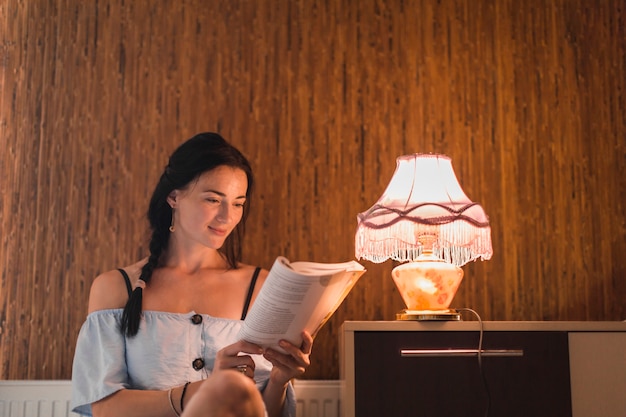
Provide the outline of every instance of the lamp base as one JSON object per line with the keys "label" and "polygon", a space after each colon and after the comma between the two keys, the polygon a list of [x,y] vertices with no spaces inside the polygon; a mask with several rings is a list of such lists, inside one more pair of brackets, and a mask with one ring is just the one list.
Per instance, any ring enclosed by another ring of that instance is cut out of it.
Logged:
{"label": "lamp base", "polygon": [[437,310],[414,310],[404,309],[396,314],[396,320],[404,320],[427,321],[460,321],[461,317],[460,313],[453,309]]}

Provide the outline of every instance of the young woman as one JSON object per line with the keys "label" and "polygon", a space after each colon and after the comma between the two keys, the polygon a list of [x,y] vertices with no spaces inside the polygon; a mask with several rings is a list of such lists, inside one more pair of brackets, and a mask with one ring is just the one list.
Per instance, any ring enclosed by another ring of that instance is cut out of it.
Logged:
{"label": "young woman", "polygon": [[152,232],[149,257],[124,268],[103,273],[94,280],[90,291],[88,315],[78,337],[72,375],[73,388],[72,407],[74,412],[98,417],[115,416],[185,417],[206,416],[295,416],[295,404],[291,379],[302,375],[308,366],[312,343],[312,337],[304,331],[301,346],[283,342],[287,355],[237,339],[241,323],[267,275],[267,271],[241,263],[241,244],[253,181],[250,165],[240,152],[214,132],[195,135],[172,154],[151,198],[148,215]]}

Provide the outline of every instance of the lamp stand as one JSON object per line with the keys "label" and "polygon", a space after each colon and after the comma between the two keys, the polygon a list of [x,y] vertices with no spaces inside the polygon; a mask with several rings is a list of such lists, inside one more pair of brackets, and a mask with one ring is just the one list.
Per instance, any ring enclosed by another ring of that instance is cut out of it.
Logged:
{"label": "lamp stand", "polygon": [[434,255],[433,250],[436,239],[434,235],[423,234],[417,237],[423,252],[414,261],[397,266],[392,271],[392,277],[407,307],[396,315],[396,320],[409,320],[432,321],[439,320],[456,321],[460,320],[460,314],[449,307],[463,278],[463,270],[455,265],[446,262]]}

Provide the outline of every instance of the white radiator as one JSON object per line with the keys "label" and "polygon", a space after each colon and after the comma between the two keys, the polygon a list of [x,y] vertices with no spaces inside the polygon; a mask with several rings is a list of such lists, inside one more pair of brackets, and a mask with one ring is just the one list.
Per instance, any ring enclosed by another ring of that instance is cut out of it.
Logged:
{"label": "white radiator", "polygon": [[[48,380],[44,381],[2,380],[0,384],[0,417],[73,417],[78,415],[70,412],[71,385],[69,380]],[[339,417],[339,392],[339,381],[333,380],[295,380],[294,385],[297,398],[297,417]]]}
{"label": "white radiator", "polygon": [[69,410],[71,394],[71,388],[70,381],[64,380],[35,380],[31,381],[19,380],[4,380],[0,382],[0,417],[60,417],[79,416]]}
{"label": "white radiator", "polygon": [[293,384],[295,389],[297,402],[296,413],[296,417],[339,417],[340,409],[340,381],[336,380],[295,380]]}

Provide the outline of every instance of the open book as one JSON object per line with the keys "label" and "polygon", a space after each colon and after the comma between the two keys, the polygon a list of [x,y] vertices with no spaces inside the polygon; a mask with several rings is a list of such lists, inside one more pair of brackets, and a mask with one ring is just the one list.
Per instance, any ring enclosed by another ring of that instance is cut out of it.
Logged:
{"label": "open book", "polygon": [[239,334],[239,338],[265,347],[269,347],[284,353],[283,349],[278,346],[278,340],[284,339],[298,346],[302,343],[301,332],[306,329],[314,338],[318,331],[333,314],[365,271],[362,265],[354,261],[342,263],[290,262],[284,257],[278,257],[269,272],[268,276],[255,301],[248,313]]}

